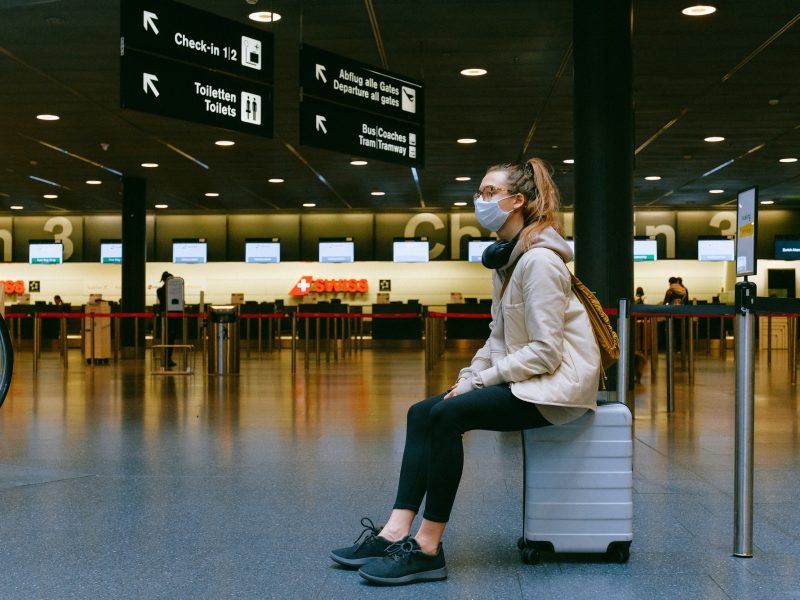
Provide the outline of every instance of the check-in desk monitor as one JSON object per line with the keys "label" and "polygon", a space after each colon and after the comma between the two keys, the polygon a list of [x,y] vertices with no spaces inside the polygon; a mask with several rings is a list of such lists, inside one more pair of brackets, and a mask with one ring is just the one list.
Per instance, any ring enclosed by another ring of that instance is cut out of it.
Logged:
{"label": "check-in desk monitor", "polygon": [[497,240],[493,238],[481,238],[479,239],[472,239],[468,241],[467,246],[468,262],[481,262],[483,253],[485,249]]}
{"label": "check-in desk monitor", "polygon": [[654,239],[634,239],[633,244],[633,258],[634,262],[655,261],[657,260],[657,241]]}
{"label": "check-in desk monitor", "polygon": [[270,238],[266,239],[247,239],[245,242],[245,263],[280,263],[280,243],[278,238]]}
{"label": "check-in desk monitor", "polygon": [[184,264],[191,263],[207,263],[207,244],[206,239],[173,239],[173,263],[180,263]]}
{"label": "check-in desk monitor", "polygon": [[354,241],[350,238],[319,238],[319,262],[338,263],[354,262]]}
{"label": "check-in desk monitor", "polygon": [[733,237],[721,236],[702,236],[698,238],[697,247],[697,253],[698,261],[718,262],[735,260],[735,240]]}
{"label": "check-in desk monitor", "polygon": [[29,245],[29,264],[61,264],[63,261],[63,246],[61,242],[56,242],[52,240],[30,240]]}
{"label": "check-in desk monitor", "polygon": [[429,261],[429,244],[428,240],[419,238],[415,239],[395,238],[393,242],[393,262],[400,263],[416,263]]}
{"label": "check-in desk monitor", "polygon": [[777,260],[800,260],[800,235],[779,235],[775,237],[774,248],[774,258]]}
{"label": "check-in desk monitor", "polygon": [[122,244],[121,240],[101,240],[100,245],[100,262],[103,264],[122,264]]}

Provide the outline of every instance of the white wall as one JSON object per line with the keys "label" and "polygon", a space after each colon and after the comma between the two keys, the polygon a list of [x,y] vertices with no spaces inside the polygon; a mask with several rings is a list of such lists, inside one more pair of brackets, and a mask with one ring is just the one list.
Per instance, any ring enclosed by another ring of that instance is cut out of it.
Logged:
{"label": "white wall", "polygon": [[[419,299],[425,305],[442,305],[449,302],[450,292],[461,292],[464,297],[490,298],[491,294],[491,275],[481,264],[456,261],[440,261],[423,264],[397,264],[390,262],[361,262],[345,264],[287,262],[274,265],[262,265],[239,263],[210,263],[203,265],[178,265],[170,263],[148,263],[146,268],[147,304],[154,304],[161,273],[166,270],[185,279],[187,303],[199,303],[200,292],[204,290],[206,303],[228,303],[232,292],[244,292],[246,300],[267,301],[282,299],[288,304],[298,303],[287,294],[301,276],[307,275],[317,279],[368,279],[369,293],[365,295],[349,294],[322,295],[321,299],[336,297],[353,304],[373,304],[376,300],[380,279],[391,279],[391,300]],[[121,266],[95,263],[67,263],[60,265],[32,265],[25,263],[0,263],[0,280],[23,280],[27,289],[29,280],[40,281],[41,292],[31,294],[31,301],[42,300],[50,302],[55,294],[60,294],[66,303],[83,304],[91,293],[101,293],[105,299],[118,300],[121,295]],[[736,281],[732,263],[702,263],[691,260],[664,260],[651,263],[636,263],[634,267],[634,287],[643,286],[650,303],[659,303],[663,298],[670,276],[681,276],[692,297],[709,301],[723,289],[731,292]],[[766,294],[766,273],[768,268],[796,268],[797,286],[800,290],[800,262],[758,260],[759,275],[750,279],[756,282],[760,294]],[[6,295],[6,302],[12,303],[15,299]]]}

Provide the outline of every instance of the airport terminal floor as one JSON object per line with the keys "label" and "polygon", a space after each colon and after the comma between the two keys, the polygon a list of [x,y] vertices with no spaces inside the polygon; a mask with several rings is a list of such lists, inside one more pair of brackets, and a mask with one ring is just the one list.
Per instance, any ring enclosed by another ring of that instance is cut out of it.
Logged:
{"label": "airport terminal floor", "polygon": [[[4,599],[118,598],[434,598],[797,599],[800,576],[800,394],[787,375],[785,351],[774,351],[771,367],[761,352],[756,371],[755,501],[753,558],[733,558],[734,352],[724,358],[699,352],[694,386],[689,387],[685,371],[675,374],[675,412],[666,413],[665,383],[651,380],[649,367],[636,389],[634,461],[634,537],[628,564],[612,564],[590,556],[556,556],[534,566],[522,564],[516,542],[522,527],[522,459],[519,433],[471,432],[465,436],[466,460],[462,484],[444,541],[450,577],[445,581],[397,588],[373,587],[356,574],[331,564],[328,550],[351,543],[360,534],[363,515],[383,523],[393,501],[404,439],[405,413],[410,403],[446,388],[472,351],[450,349],[427,375],[422,350],[366,349],[338,362],[291,373],[288,350],[243,360],[239,376],[206,376],[199,367],[195,375],[152,376],[148,359],[85,367],[76,349],[66,370],[55,353],[44,354],[35,378],[29,352],[19,352],[11,391],[0,411],[0,594]],[[664,378],[663,354],[657,378]]]}

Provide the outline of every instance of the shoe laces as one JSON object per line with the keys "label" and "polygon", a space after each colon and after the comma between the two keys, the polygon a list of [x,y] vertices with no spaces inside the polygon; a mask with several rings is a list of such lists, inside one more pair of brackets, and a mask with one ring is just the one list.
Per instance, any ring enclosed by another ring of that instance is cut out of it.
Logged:
{"label": "shoe laces", "polygon": [[395,561],[399,561],[406,558],[415,551],[419,550],[419,546],[413,538],[407,537],[392,544],[386,548],[385,553],[391,559]]}
{"label": "shoe laces", "polygon": [[[361,519],[361,524],[364,528],[361,533],[355,541],[354,544],[358,544],[361,542],[362,545],[368,541],[373,537],[378,535],[382,528],[377,527],[369,518],[365,517]],[[365,534],[368,534],[365,538]]]}

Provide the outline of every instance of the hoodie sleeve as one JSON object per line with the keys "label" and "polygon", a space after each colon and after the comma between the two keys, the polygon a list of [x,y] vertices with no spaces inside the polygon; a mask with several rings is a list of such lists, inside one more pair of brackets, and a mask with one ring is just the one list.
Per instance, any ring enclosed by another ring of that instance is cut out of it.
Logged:
{"label": "hoodie sleeve", "polygon": [[565,317],[571,293],[570,277],[563,260],[551,250],[535,249],[526,253],[517,268],[512,280],[512,285],[517,293],[509,299],[518,299],[521,291],[522,301],[502,305],[504,323],[505,343],[508,354],[491,366],[479,372],[475,380],[476,385],[483,386],[524,381],[538,375],[554,373],[562,361],[564,339]]}

